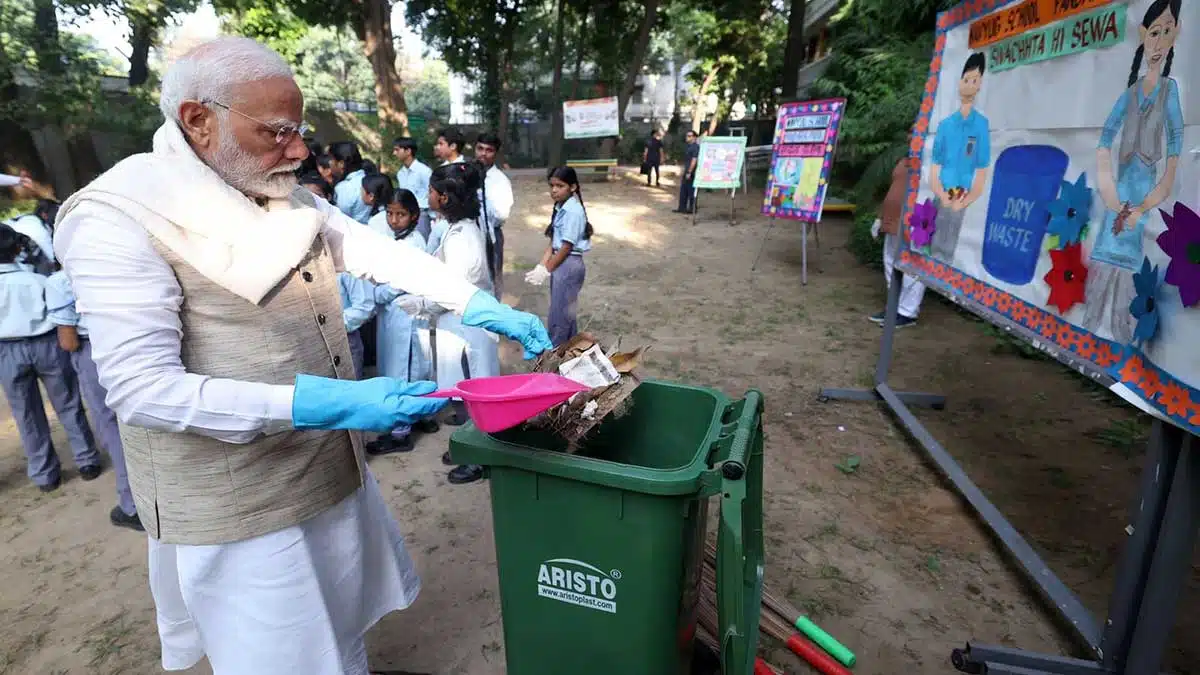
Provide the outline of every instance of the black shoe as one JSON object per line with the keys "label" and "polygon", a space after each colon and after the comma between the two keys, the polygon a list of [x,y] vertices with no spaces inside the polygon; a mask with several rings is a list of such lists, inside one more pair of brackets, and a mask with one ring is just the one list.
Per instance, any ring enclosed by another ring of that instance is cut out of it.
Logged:
{"label": "black shoe", "polygon": [[141,532],[145,531],[139,517],[136,513],[132,515],[125,514],[119,506],[113,508],[110,514],[110,520],[113,525],[118,527],[122,527]]}
{"label": "black shoe", "polygon": [[426,418],[418,421],[413,425],[413,429],[418,432],[425,434],[437,434],[440,430],[440,426],[436,419],[430,418]]}
{"label": "black shoe", "polygon": [[374,456],[379,456],[396,453],[403,453],[412,451],[415,447],[414,440],[411,434],[402,438],[397,438],[388,434],[380,437],[375,440],[368,443],[365,447],[367,454]]}
{"label": "black shoe", "polygon": [[444,424],[455,427],[464,425],[470,419],[466,411],[465,404],[461,401],[452,401],[447,408],[449,412],[443,420]]}
{"label": "black shoe", "polygon": [[61,483],[61,478],[57,478],[50,483],[42,485],[37,486],[40,491],[44,493],[48,493],[56,491],[60,487]]}
{"label": "black shoe", "polygon": [[451,454],[449,450],[446,450],[441,457],[442,463],[447,466],[453,466],[456,464],[451,457]]}
{"label": "black shoe", "polygon": [[459,466],[449,472],[448,477],[449,483],[457,485],[470,483],[483,479],[484,471],[482,466],[469,464]]}
{"label": "black shoe", "polygon": [[79,469],[80,476],[85,481],[90,481],[94,480],[100,476],[103,470],[100,465],[89,465]]}

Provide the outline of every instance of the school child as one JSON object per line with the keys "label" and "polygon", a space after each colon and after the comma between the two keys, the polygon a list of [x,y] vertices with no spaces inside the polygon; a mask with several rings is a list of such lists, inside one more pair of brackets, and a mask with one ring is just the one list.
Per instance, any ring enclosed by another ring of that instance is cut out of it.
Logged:
{"label": "school child", "polygon": [[316,172],[330,185],[330,196],[328,200],[332,204],[336,204],[335,197],[332,192],[332,187],[340,181],[343,176],[341,168],[337,167],[334,159],[332,155],[326,153],[317,156],[316,161]]}
{"label": "school child", "polygon": [[[428,379],[430,366],[428,321],[422,313],[423,302],[410,294],[399,293],[390,301],[380,305],[377,324],[378,375],[409,381]],[[418,230],[421,211],[417,198],[409,189],[396,189],[385,206],[386,223],[389,227],[388,236],[423,251],[426,242]],[[368,454],[377,455],[411,451],[414,446],[411,430],[415,429],[423,433],[437,433],[438,425],[434,419],[426,419],[411,426],[403,425],[367,444]]]}
{"label": "school child", "polygon": [[[465,137],[461,130],[456,127],[448,127],[439,132],[433,149],[434,155],[443,162],[443,166],[449,164],[461,163],[465,161],[462,153],[465,143]],[[436,219],[431,224],[430,235],[427,239],[427,252],[432,253],[437,249],[449,223],[443,218],[440,222]],[[482,179],[479,188],[483,189]]]}
{"label": "school child", "polygon": [[57,341],[62,350],[70,355],[70,361],[78,377],[79,389],[100,442],[111,458],[116,477],[117,505],[110,511],[110,521],[113,525],[144,532],[130,489],[117,417],[106,403],[107,392],[99,380],[96,366],[93,360],[86,319],[77,312],[73,290],[65,271],[59,269],[46,280],[46,301],[50,319],[57,327]]}
{"label": "school child", "polygon": [[526,281],[534,285],[541,285],[549,278],[551,295],[547,326],[553,345],[558,346],[568,341],[578,332],[577,321],[578,299],[586,275],[583,254],[591,249],[592,226],[588,220],[576,172],[572,167],[561,166],[548,173],[549,187],[554,206],[550,225],[545,229],[545,235],[551,240],[538,266],[526,275]]}
{"label": "school child", "polygon": [[315,195],[323,198],[327,201],[332,200],[333,190],[331,185],[319,172],[311,172],[303,174],[299,178],[299,183]]}
{"label": "school child", "polygon": [[380,295],[380,287],[365,279],[360,278],[345,272],[338,272],[338,280],[343,312],[343,317],[351,352],[356,378],[362,379],[364,370],[365,354],[364,342],[360,331],[368,321],[375,316]]}
{"label": "school child", "polygon": [[28,476],[44,493],[58,489],[61,482],[61,466],[51,440],[49,426],[38,385],[40,380],[68,437],[80,475],[86,482],[97,478],[102,472],[101,463],[82,404],[76,375],[67,352],[59,348],[54,325],[49,316],[46,301],[46,277],[22,268],[17,262],[22,253],[22,237],[7,225],[0,225],[0,382],[11,408],[28,461]]}
{"label": "school child", "polygon": [[362,181],[367,176],[359,149],[353,142],[342,141],[330,145],[330,153],[334,159],[333,165],[336,174],[339,166],[344,177],[334,185],[335,204],[344,214],[365,225],[369,216],[370,208],[362,199]]}
{"label": "school child", "polygon": [[393,236],[393,231],[389,224],[387,206],[391,202],[393,187],[391,180],[387,175],[379,173],[369,174],[363,179],[361,199],[369,208],[367,224],[374,230],[388,237]]}
{"label": "school child", "polygon": [[[480,289],[491,292],[486,253],[485,236],[478,223],[480,204],[478,194],[483,178],[482,167],[476,162],[458,162],[443,165],[434,170],[431,175],[429,201],[444,234],[432,254],[457,271]],[[438,386],[442,388],[452,387],[464,379],[499,375],[498,338],[485,330],[464,325],[458,317],[422,300],[424,313],[435,317],[435,370]],[[480,479],[483,474],[482,466],[462,465],[449,472],[449,481],[453,484],[469,483]],[[454,426],[462,425],[468,420],[462,400],[452,400],[450,417],[444,423]],[[443,455],[443,463],[450,464],[449,452]]]}

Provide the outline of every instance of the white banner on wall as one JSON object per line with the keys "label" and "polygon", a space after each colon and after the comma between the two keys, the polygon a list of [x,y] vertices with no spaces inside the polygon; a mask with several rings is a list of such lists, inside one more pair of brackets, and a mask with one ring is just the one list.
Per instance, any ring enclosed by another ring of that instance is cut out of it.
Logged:
{"label": "white banner on wall", "polygon": [[618,101],[617,96],[604,98],[563,102],[564,124],[564,137],[568,139],[619,136]]}
{"label": "white banner on wall", "polygon": [[[919,188],[909,193],[909,246],[900,264],[945,293],[962,296],[1022,326],[1120,382],[1122,395],[1185,428],[1200,432],[1200,216],[1200,93],[1200,41],[1187,36],[1200,27],[1200,3],[1190,0],[1067,3],[986,1],[967,3],[940,16],[930,85],[917,122],[921,160]],[[996,17],[1015,12],[1038,20],[1021,26]],[[996,27],[1012,28],[996,37]]]}

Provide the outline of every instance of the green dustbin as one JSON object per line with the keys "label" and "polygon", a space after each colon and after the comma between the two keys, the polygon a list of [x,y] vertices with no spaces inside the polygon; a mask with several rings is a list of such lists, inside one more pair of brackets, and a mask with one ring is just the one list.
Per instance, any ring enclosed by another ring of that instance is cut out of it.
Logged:
{"label": "green dustbin", "polygon": [[683,675],[689,671],[695,633],[709,496],[721,495],[721,526],[718,538],[718,606],[725,675],[748,675],[753,672],[762,584],[762,395],[754,390],[736,402],[711,389],[646,381],[633,394],[633,407],[625,416],[604,421],[576,455],[561,453],[562,442],[549,434],[519,429],[490,436],[469,425],[452,435],[451,452],[455,462],[483,465],[489,472],[508,675]]}

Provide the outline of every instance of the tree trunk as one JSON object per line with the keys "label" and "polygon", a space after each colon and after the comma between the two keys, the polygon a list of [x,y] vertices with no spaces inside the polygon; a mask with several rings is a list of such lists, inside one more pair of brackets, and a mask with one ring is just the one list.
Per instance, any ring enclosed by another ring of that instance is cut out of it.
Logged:
{"label": "tree trunk", "polygon": [[582,74],[582,66],[586,45],[585,37],[587,33],[587,26],[590,15],[590,11],[585,9],[582,17],[581,17],[574,68],[572,90],[570,100],[578,100],[580,95]]}
{"label": "tree trunk", "polygon": [[781,85],[781,100],[790,101],[796,99],[798,84],[798,74],[803,64],[804,56],[804,25],[806,4],[805,0],[790,0],[791,7],[789,15],[787,39],[783,64],[783,81]]}
{"label": "tree trunk", "polygon": [[390,5],[388,0],[361,0],[361,21],[358,27],[359,36],[363,43],[364,53],[371,66],[375,76],[375,87],[379,121],[385,129],[389,128],[403,136],[409,135],[409,121],[402,80],[395,66],[396,57],[390,18]]}
{"label": "tree trunk", "polygon": [[156,36],[156,24],[147,17],[137,16],[128,16],[131,29],[131,44],[130,67],[128,73],[128,84],[132,87],[136,87],[146,83],[149,78],[148,57]]}
{"label": "tree trunk", "polygon": [[710,67],[693,100],[693,107],[691,125],[692,129],[695,133],[699,134],[702,125],[706,99],[708,91],[715,79],[719,70],[719,66],[715,64]]}
{"label": "tree trunk", "polygon": [[557,10],[554,49],[554,69],[552,79],[551,101],[552,105],[552,126],[550,143],[549,162],[549,167],[556,167],[561,164],[564,129],[563,111],[561,98],[563,61],[563,42],[565,18],[565,0],[557,0]]}
{"label": "tree trunk", "polygon": [[657,12],[660,0],[644,0],[644,14],[640,23],[634,46],[621,88],[618,94],[618,123],[624,122],[626,108],[637,84],[637,79],[641,72],[650,41],[652,29],[657,20]]}
{"label": "tree trunk", "polygon": [[35,0],[34,31],[32,42],[40,70],[50,74],[62,74],[65,69],[60,46],[56,10],[53,0]]}

